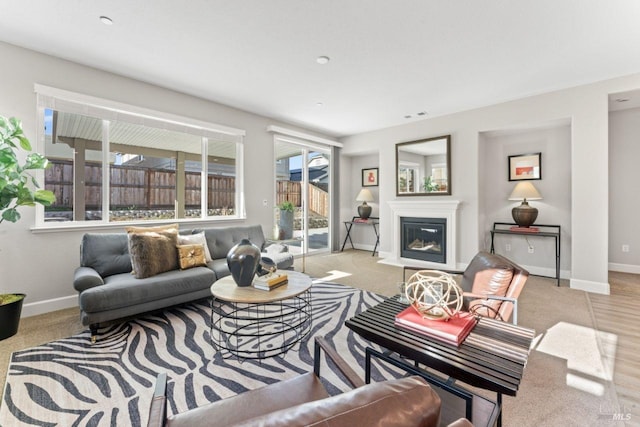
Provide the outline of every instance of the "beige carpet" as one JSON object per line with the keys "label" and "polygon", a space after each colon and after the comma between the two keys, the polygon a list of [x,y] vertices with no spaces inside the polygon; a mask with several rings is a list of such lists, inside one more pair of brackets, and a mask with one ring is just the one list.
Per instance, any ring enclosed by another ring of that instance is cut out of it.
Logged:
{"label": "beige carpet", "polygon": [[519,393],[516,397],[504,398],[504,416],[509,425],[526,426],[586,426],[617,425],[601,417],[608,416],[599,409],[609,407],[617,402],[611,379],[606,373],[605,358],[602,354],[598,335],[593,322],[585,292],[569,289],[566,284],[557,288],[554,280],[530,277],[520,299],[519,324],[536,329],[537,341],[531,353]]}
{"label": "beige carpet", "polygon": [[[639,419],[633,418],[625,423],[612,421],[613,413],[619,407],[611,377],[611,366],[607,366],[606,342],[607,336],[602,336],[595,330],[587,293],[569,288],[566,280],[561,281],[561,286],[557,287],[554,279],[530,276],[519,300],[519,324],[537,330],[536,346],[532,349],[521,387],[516,397],[504,396],[503,426],[596,426],[637,425]],[[333,281],[369,290],[388,296],[396,294],[397,284],[402,278],[402,268],[377,263],[378,257],[372,257],[370,252],[352,250],[335,254],[307,257],[307,273],[315,277],[330,275],[339,276],[336,271],[351,272],[351,276],[338,278]]]}
{"label": "beige carpet", "polygon": [[[566,280],[557,288],[553,279],[530,277],[520,299],[519,324],[536,329],[538,338],[530,356],[518,397],[504,397],[503,426],[583,426],[638,425],[639,420],[635,414],[625,423],[612,421],[613,413],[620,407],[616,399],[614,384],[610,380],[614,368],[609,361],[611,335],[595,331],[588,295],[584,292],[569,289]],[[307,256],[305,272],[311,276],[373,291],[388,296],[397,293],[397,283],[403,278],[400,268],[377,263],[378,257],[372,257],[370,252],[350,250],[342,253]],[[3,384],[11,352],[78,333],[85,329],[78,323],[78,309],[67,309],[45,315],[22,319],[18,335],[3,341],[0,346],[0,379]],[[296,270],[302,270],[302,259],[296,259]]]}

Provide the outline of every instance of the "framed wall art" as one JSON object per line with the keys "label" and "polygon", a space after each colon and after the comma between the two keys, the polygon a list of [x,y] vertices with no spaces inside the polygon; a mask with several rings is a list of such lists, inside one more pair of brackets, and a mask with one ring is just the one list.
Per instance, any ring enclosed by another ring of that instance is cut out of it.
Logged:
{"label": "framed wall art", "polygon": [[532,153],[530,154],[524,154],[508,156],[509,181],[534,180],[541,180],[541,153]]}
{"label": "framed wall art", "polygon": [[378,168],[368,168],[366,169],[362,169],[362,186],[365,187],[374,186],[378,186]]}

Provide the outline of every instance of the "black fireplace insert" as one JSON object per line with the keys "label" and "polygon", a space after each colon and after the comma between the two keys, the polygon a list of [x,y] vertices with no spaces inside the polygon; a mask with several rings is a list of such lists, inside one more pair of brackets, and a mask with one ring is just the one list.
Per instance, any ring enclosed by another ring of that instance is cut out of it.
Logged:
{"label": "black fireplace insert", "polygon": [[401,257],[419,260],[446,264],[446,218],[424,218],[400,217],[401,239]]}

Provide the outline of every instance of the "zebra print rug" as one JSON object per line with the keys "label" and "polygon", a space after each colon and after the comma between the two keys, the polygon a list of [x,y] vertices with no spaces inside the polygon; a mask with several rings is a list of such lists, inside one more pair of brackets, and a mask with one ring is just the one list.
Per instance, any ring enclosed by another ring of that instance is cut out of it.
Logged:
{"label": "zebra print rug", "polygon": [[[260,361],[225,359],[214,352],[209,338],[211,309],[207,300],[176,307],[114,326],[104,332],[96,344],[90,345],[88,331],[72,337],[13,353],[8,371],[0,414],[0,425],[69,426],[146,425],[157,373],[167,372],[169,379],[167,389],[169,413],[177,413],[310,371],[313,365],[313,335],[326,336],[363,378],[364,348],[369,344],[344,326],[345,320],[382,300],[382,296],[338,284],[323,282],[312,286],[313,322],[310,336],[284,355]],[[347,390],[349,386],[325,365],[322,376],[331,395]],[[396,375],[386,372],[372,372],[373,378],[378,379]]]}

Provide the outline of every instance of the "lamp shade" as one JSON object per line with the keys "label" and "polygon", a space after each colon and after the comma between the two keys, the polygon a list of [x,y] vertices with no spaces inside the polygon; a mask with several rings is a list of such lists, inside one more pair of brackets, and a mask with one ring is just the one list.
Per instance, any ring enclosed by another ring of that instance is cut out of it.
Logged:
{"label": "lamp shade", "polygon": [[538,191],[531,182],[519,182],[515,187],[508,199],[509,200],[539,200],[543,198]]}
{"label": "lamp shade", "polygon": [[515,187],[508,199],[511,200],[522,200],[522,204],[513,208],[512,211],[512,216],[516,224],[520,227],[528,228],[535,222],[538,212],[537,208],[529,206],[527,199],[528,200],[538,200],[542,199],[541,195],[533,185],[531,182],[520,182]]}
{"label": "lamp shade", "polygon": [[373,195],[372,194],[370,190],[366,189],[361,189],[356,198],[356,201],[365,202],[370,202],[374,201]]}

